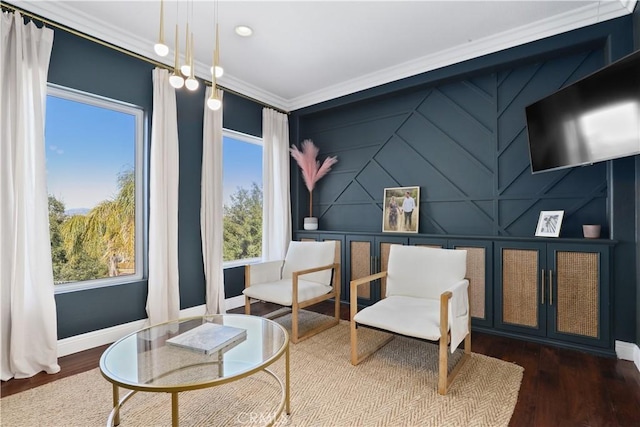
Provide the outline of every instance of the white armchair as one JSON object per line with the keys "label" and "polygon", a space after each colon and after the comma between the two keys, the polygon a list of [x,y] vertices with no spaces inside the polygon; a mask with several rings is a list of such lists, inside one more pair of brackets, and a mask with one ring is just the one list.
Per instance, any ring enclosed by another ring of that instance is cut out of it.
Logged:
{"label": "white armchair", "polygon": [[[466,269],[466,251],[413,246],[391,245],[387,270],[376,274],[352,281],[350,285],[351,333],[351,364],[356,365],[389,342],[393,335],[366,354],[359,355],[357,338],[358,326],[363,325],[410,337],[432,341],[439,341],[439,370],[438,393],[444,395],[461,367],[469,358],[471,351],[470,316],[468,291],[469,281],[465,279]],[[357,286],[379,279],[382,290],[383,299],[370,306],[358,311],[357,302]],[[464,339],[464,354],[450,373],[448,373],[448,347],[452,354]]]}
{"label": "white armchair", "polygon": [[[245,288],[242,292],[245,296],[245,313],[250,315],[250,299],[265,301],[284,306],[290,306],[292,310],[292,327],[291,342],[297,343],[339,323],[340,315],[340,264],[335,262],[335,242],[331,241],[323,242],[304,242],[292,241],[289,245],[285,260],[274,261],[248,265],[245,268]],[[330,298],[334,298],[335,306],[334,319],[307,332],[303,336],[299,336],[298,315],[299,310]]]}

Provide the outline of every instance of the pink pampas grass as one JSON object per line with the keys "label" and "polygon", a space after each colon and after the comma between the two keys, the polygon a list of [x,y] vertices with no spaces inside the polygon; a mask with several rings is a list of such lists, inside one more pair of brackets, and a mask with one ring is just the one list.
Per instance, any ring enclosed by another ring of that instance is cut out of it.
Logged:
{"label": "pink pampas grass", "polygon": [[296,161],[301,169],[304,182],[310,194],[310,216],[312,216],[312,192],[317,182],[331,170],[331,166],[337,163],[337,157],[327,157],[321,165],[317,158],[319,150],[310,139],[302,141],[302,151],[292,144],[290,151],[292,156]]}

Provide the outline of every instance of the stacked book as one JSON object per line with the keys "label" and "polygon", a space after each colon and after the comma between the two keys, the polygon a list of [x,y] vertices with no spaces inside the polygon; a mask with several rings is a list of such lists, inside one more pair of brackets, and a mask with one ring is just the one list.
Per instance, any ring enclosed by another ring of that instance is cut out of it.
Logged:
{"label": "stacked book", "polygon": [[208,322],[194,328],[169,339],[165,342],[168,344],[200,352],[208,355],[218,351],[238,344],[246,339],[246,330],[239,328]]}

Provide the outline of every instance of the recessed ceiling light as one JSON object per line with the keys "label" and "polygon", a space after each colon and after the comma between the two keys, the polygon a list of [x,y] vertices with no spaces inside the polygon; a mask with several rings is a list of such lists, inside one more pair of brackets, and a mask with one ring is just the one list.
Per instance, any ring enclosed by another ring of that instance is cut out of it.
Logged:
{"label": "recessed ceiling light", "polygon": [[242,25],[239,25],[235,27],[235,32],[239,35],[243,37],[248,37],[252,35],[253,31],[250,27]]}

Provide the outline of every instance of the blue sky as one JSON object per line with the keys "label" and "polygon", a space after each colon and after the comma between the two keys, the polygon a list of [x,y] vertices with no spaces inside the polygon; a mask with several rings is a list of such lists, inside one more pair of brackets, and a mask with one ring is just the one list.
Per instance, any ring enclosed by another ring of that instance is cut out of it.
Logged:
{"label": "blue sky", "polygon": [[[119,173],[134,167],[135,163],[134,138],[135,126],[135,116],[49,95],[47,99],[45,138],[48,192],[63,202],[66,210],[83,208],[90,209],[102,201],[113,198],[117,193],[117,178]],[[252,182],[262,185],[262,146],[225,136],[223,145],[224,167],[223,195],[225,203],[230,202],[230,195],[240,187],[250,189]]]}
{"label": "blue sky", "polygon": [[48,193],[63,201],[66,209],[92,208],[102,201],[114,197],[117,193],[117,178],[119,173],[134,167],[135,163],[134,139],[135,131],[135,116],[53,96],[47,96],[45,137]]}
{"label": "blue sky", "polygon": [[255,144],[249,143],[225,136],[223,146],[223,155],[224,161],[223,172],[224,176],[223,181],[223,196],[225,205],[230,202],[230,195],[234,193],[239,187],[250,189],[253,181],[262,187],[262,146]]}

